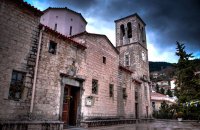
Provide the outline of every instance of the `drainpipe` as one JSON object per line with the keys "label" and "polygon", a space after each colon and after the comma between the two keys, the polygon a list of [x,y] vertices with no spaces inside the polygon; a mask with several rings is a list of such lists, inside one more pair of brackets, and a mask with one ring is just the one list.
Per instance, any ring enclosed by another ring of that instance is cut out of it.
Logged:
{"label": "drainpipe", "polygon": [[36,81],[37,77],[38,67],[40,52],[41,48],[42,37],[42,33],[44,29],[44,27],[42,27],[41,31],[40,29],[39,39],[38,48],[36,60],[36,64],[34,72],[34,78],[32,91],[31,104],[30,109],[30,113],[34,112],[33,111],[33,109],[35,94]]}

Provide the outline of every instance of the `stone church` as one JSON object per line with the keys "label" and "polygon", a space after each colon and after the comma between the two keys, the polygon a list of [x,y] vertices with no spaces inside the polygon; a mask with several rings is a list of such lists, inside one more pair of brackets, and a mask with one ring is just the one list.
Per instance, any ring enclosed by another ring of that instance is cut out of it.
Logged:
{"label": "stone church", "polygon": [[34,129],[58,129],[63,130],[63,125],[78,126],[91,126],[107,124],[133,123],[144,118],[151,118],[150,94],[149,79],[148,54],[144,21],[140,18],[138,14],[134,14],[117,20],[115,20],[116,30],[116,48],[110,41],[106,35],[90,33],[86,31],[87,22],[81,14],[68,8],[49,8],[42,12],[22,0],[2,0],[0,3],[0,55],[1,59],[0,66],[1,73],[0,78],[0,129],[11,129],[18,128],[31,130]]}

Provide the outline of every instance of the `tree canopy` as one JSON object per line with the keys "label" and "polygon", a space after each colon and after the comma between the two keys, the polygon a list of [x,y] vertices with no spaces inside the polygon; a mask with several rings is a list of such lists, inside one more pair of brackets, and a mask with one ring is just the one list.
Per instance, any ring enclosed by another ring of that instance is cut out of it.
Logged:
{"label": "tree canopy", "polygon": [[192,60],[189,59],[192,58],[192,53],[186,53],[185,49],[185,45],[181,43],[177,42],[176,55],[180,57],[179,58],[176,69],[176,74],[177,78],[175,91],[176,91],[175,93],[179,100],[179,102],[188,102],[192,100],[199,99],[200,99],[200,79],[195,74],[198,68],[197,66],[200,66],[200,62],[195,62]]}

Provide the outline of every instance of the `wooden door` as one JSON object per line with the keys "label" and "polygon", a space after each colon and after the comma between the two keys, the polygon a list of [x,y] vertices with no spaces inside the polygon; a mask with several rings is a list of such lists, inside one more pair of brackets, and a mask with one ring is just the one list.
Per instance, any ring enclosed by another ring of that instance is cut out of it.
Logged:
{"label": "wooden door", "polygon": [[69,115],[70,107],[71,93],[71,87],[69,86],[65,86],[64,90],[63,103],[63,109],[62,116],[62,120],[65,124],[69,124]]}
{"label": "wooden door", "polygon": [[69,118],[70,120],[69,121],[69,125],[74,126],[76,126],[77,120],[77,114],[79,102],[80,96],[80,88],[76,87],[72,87],[71,90],[71,94],[73,98],[71,99],[70,104]]}
{"label": "wooden door", "polygon": [[148,106],[146,106],[146,115],[147,113],[146,117],[148,118]]}

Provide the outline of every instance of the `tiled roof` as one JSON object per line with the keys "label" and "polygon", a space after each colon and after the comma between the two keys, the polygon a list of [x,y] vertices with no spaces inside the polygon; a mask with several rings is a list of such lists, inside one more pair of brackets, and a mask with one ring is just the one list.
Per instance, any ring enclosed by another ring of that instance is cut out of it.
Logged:
{"label": "tiled roof", "polygon": [[90,33],[86,31],[85,31],[83,32],[82,32],[78,34],[76,34],[70,37],[71,38],[80,37],[78,36],[87,35],[94,35],[102,37],[105,37],[108,42],[117,54],[119,54],[119,52],[116,48],[115,46],[114,48],[114,46],[111,42],[106,35],[93,33]]}
{"label": "tiled roof", "polygon": [[162,97],[166,97],[166,95],[154,92],[153,93],[152,91],[151,96]]}
{"label": "tiled roof", "polygon": [[154,92],[151,92],[151,100],[154,101],[166,101],[170,102],[175,103],[175,99],[169,97],[163,94],[158,93]]}
{"label": "tiled roof", "polygon": [[56,36],[58,36],[56,37],[67,41],[68,41],[72,42],[74,45],[82,49],[86,49],[87,47],[83,45],[82,44],[77,42],[70,38],[54,30],[50,28],[49,27],[42,24],[40,24],[40,30],[43,26],[44,27],[44,31],[47,32],[48,32]]}
{"label": "tiled roof", "polygon": [[25,7],[26,8],[31,11],[37,16],[41,16],[43,13],[43,12],[31,5],[26,2],[25,2],[22,0],[8,0],[6,1],[10,1],[16,4],[18,4],[16,5],[20,7],[19,8]]}
{"label": "tiled roof", "polygon": [[72,38],[80,36],[88,33],[87,31],[83,31],[85,32],[81,32],[77,34],[70,36],[70,38]]}
{"label": "tiled roof", "polygon": [[44,13],[48,11],[49,10],[54,9],[61,10],[65,10],[73,13],[80,16],[83,21],[87,24],[87,22],[83,16],[82,15],[82,14],[72,10],[66,7],[50,7],[43,11]]}

